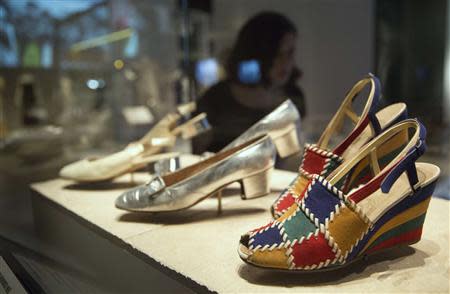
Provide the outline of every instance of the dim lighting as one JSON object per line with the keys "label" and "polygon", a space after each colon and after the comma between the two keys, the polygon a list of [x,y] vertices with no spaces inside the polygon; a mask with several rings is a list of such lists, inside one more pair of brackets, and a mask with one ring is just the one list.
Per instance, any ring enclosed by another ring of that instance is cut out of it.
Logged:
{"label": "dim lighting", "polygon": [[123,60],[119,59],[116,59],[113,64],[114,64],[114,67],[118,70],[122,69],[124,66],[124,64]]}

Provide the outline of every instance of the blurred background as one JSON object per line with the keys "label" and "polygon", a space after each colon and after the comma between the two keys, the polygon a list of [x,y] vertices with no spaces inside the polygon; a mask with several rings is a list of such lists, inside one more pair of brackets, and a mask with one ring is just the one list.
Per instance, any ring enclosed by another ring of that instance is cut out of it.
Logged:
{"label": "blurred background", "polygon": [[[303,141],[313,142],[320,134],[352,85],[371,71],[380,78],[383,91],[383,104],[406,101],[410,117],[419,117],[427,126],[429,147],[426,160],[439,165],[443,172],[435,196],[449,199],[450,97],[450,8],[447,0],[422,1],[400,0],[278,0],[147,0],[0,0],[0,239],[5,247],[42,256],[48,251],[35,236],[28,187],[30,183],[55,178],[63,165],[86,156],[111,152],[142,136],[161,118],[181,103],[198,100],[210,87],[226,77],[225,61],[243,24],[260,11],[278,12],[293,22],[297,31],[294,60],[301,73],[296,83],[301,90],[304,101],[301,133]],[[82,279],[58,263],[49,268],[78,281]],[[188,143],[179,148],[191,150]],[[91,282],[82,283],[88,290]],[[67,257],[57,261],[63,264]]]}

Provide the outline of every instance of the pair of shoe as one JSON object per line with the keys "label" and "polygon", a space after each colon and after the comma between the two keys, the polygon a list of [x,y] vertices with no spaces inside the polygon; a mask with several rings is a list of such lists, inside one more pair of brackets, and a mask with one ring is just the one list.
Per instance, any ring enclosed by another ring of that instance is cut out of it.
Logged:
{"label": "pair of shoe", "polygon": [[162,149],[173,147],[178,136],[184,139],[189,139],[208,130],[210,127],[205,113],[200,114],[186,121],[186,117],[196,109],[196,104],[192,102],[186,104],[180,105],[175,113],[169,113],[164,117],[143,137],[137,141],[130,143],[127,147],[120,151],[101,158],[87,158],[70,164],[62,168],[60,172],[60,177],[81,182],[93,182],[110,180],[123,174],[135,171],[144,167],[151,162],[156,162],[160,160],[177,157],[178,153],[173,152],[165,153],[161,153]]}
{"label": "pair of shoe", "polygon": [[242,191],[242,199],[249,199],[267,195],[270,191],[270,173],[274,166],[276,153],[283,158],[296,153],[300,150],[296,127],[300,121],[300,116],[295,106],[290,100],[287,100],[273,111],[254,125],[219,152],[195,164],[168,174],[154,176],[147,184],[139,186],[126,192],[117,198],[115,207],[131,211],[162,212],[182,210],[190,207],[210,196],[217,194],[219,203],[219,211],[221,208],[221,195],[220,191],[231,183],[236,182],[241,183]]}
{"label": "pair of shoe", "polygon": [[[306,272],[336,269],[347,265],[354,261],[382,250],[396,246],[416,243],[420,240],[426,212],[440,172],[438,167],[430,163],[416,162],[426,149],[425,140],[426,134],[425,127],[416,119],[406,119],[406,105],[401,103],[389,106],[375,113],[377,100],[380,90],[378,79],[372,76],[356,84],[356,88],[370,82],[374,100],[369,98],[362,116],[357,116],[347,107],[348,95],[316,145],[306,145],[298,176],[278,198],[271,208],[274,220],[241,236],[238,252],[242,260],[251,265],[258,267]],[[343,116],[347,116],[356,123],[355,129],[333,149],[327,145],[333,132],[339,125]]]}

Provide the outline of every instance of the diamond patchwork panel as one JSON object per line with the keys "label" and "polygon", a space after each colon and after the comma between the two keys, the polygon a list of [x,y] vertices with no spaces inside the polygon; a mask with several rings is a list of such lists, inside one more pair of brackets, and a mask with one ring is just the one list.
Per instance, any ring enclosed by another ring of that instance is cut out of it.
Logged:
{"label": "diamond patchwork panel", "polygon": [[294,196],[290,193],[292,192],[286,192],[278,202],[276,207],[276,211],[279,212],[283,212],[288,209],[288,208],[294,204],[295,200]]}
{"label": "diamond patchwork panel", "polygon": [[326,157],[314,152],[309,148],[308,147],[305,151],[303,160],[301,168],[307,173],[312,174],[318,174],[320,175],[323,169],[326,162]]}
{"label": "diamond patchwork panel", "polygon": [[352,249],[357,242],[367,230],[368,226],[357,214],[347,207],[343,207],[340,212],[329,224],[329,230],[330,234],[334,239],[342,253],[343,254]]}
{"label": "diamond patchwork panel", "polygon": [[273,207],[274,211],[274,215],[279,217],[295,203],[296,199],[302,199],[305,192],[306,187],[311,181],[303,175],[299,175],[296,179],[289,187],[288,191],[281,195],[279,199],[275,202],[275,206]]}
{"label": "diamond patchwork panel", "polygon": [[307,237],[308,235],[316,230],[315,226],[307,216],[298,208],[297,213],[286,220],[283,225],[284,233],[287,237],[287,241],[288,240],[292,242],[296,239],[300,240],[303,237]]}
{"label": "diamond patchwork panel", "polygon": [[341,206],[341,202],[339,198],[331,192],[318,181],[311,185],[311,190],[307,193],[313,196],[306,196],[302,201],[306,210],[315,215],[313,217],[318,219],[319,223],[325,224],[325,220],[330,217],[330,214],[336,210],[336,206]]}
{"label": "diamond patchwork panel", "polygon": [[342,158],[335,154],[331,152],[321,149],[314,145],[307,145],[304,154],[300,171],[306,174],[311,175],[316,174],[324,176],[328,175],[334,169],[342,162]]}
{"label": "diamond patchwork panel", "polygon": [[291,267],[298,267],[302,268],[309,267],[320,267],[333,261],[336,256],[331,247],[329,246],[327,241],[322,233],[320,233],[316,236],[314,235],[309,239],[305,240],[301,243],[297,243],[292,247],[291,258],[292,262]]}
{"label": "diamond patchwork panel", "polygon": [[304,192],[310,181],[305,175],[300,175],[297,180],[292,187],[292,190],[297,197],[299,197],[303,196]]}
{"label": "diamond patchwork panel", "polygon": [[274,227],[270,227],[266,230],[258,232],[254,237],[250,239],[249,243],[250,247],[255,248],[266,247],[270,247],[275,244],[279,244],[284,241],[283,240],[278,228],[275,225]]}
{"label": "diamond patchwork panel", "polygon": [[280,268],[286,268],[288,265],[288,258],[286,254],[286,250],[285,248],[281,248],[279,249],[260,251],[258,250],[254,252],[250,258],[250,261],[258,264],[262,266],[266,265],[271,267]]}

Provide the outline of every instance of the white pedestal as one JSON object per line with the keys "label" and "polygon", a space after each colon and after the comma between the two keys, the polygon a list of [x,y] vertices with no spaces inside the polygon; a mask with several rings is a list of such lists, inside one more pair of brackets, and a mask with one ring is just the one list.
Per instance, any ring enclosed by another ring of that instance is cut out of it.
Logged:
{"label": "white pedestal", "polygon": [[[242,263],[237,253],[237,245],[241,234],[268,221],[271,217],[268,209],[278,193],[252,200],[242,201],[239,196],[239,190],[231,189],[224,193],[222,214],[217,214],[217,203],[215,198],[208,199],[183,212],[154,215],[139,213],[130,213],[114,208],[114,201],[120,193],[130,188],[128,175],[108,184],[83,185],[60,179],[53,180],[32,185],[34,214],[37,226],[43,237],[59,245],[62,249],[88,263],[98,272],[99,278],[110,280],[112,286],[120,292],[190,292],[206,292],[210,291],[239,293],[286,292],[449,292],[449,202],[441,199],[432,199],[425,223],[423,239],[413,246],[395,249],[375,256],[338,271],[303,275],[258,269]],[[273,174],[273,182],[281,188],[291,181],[295,174],[283,172]],[[140,175],[135,179],[145,181],[146,175]]]}

